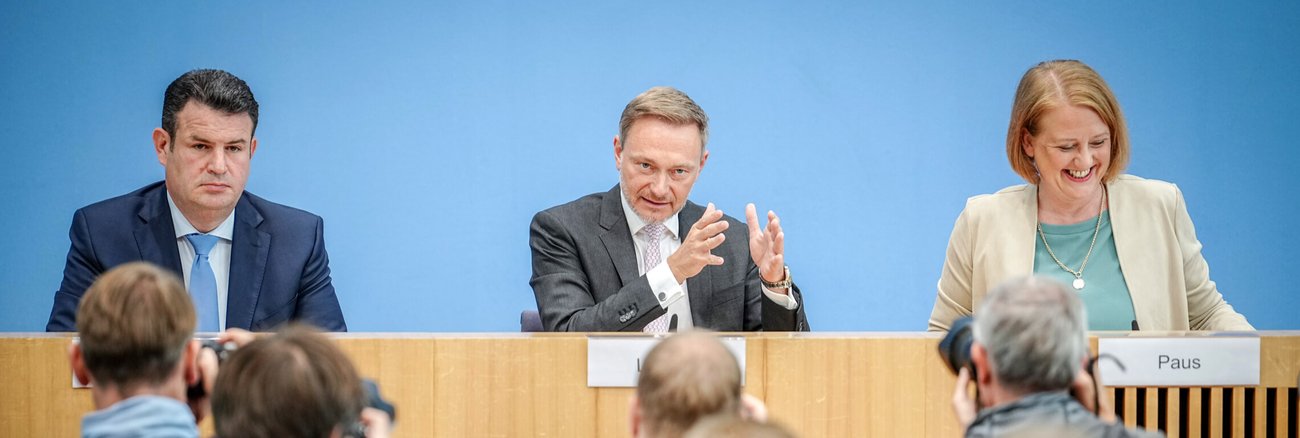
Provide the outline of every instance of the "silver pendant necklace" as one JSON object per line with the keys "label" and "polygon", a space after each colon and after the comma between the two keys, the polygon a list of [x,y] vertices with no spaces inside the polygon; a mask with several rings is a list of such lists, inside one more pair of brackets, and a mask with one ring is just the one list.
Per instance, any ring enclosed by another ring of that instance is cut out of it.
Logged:
{"label": "silver pendant necklace", "polygon": [[1043,242],[1045,248],[1051,257],[1059,267],[1073,275],[1075,278],[1071,285],[1077,290],[1081,290],[1085,287],[1086,283],[1082,278],[1083,272],[1093,251],[1099,233],[1101,221],[1101,214],[1104,210],[1104,207],[1107,194],[1103,185],[1103,195],[1100,202],[1094,234],[1088,250],[1080,267],[1077,271],[1070,268],[1060,261],[1050,247],[1041,226],[1041,221],[1036,222],[1036,230]]}

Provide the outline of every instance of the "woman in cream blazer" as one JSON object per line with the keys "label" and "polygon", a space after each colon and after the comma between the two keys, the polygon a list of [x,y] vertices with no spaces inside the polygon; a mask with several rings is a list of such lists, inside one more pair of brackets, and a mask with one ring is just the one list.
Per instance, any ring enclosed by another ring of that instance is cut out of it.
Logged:
{"label": "woman in cream blazer", "polygon": [[[1079,61],[1048,61],[1029,69],[1018,88],[1008,132],[1007,153],[1013,169],[1031,184],[1010,187],[993,194],[970,197],[952,231],[929,325],[930,331],[947,331],[955,319],[972,314],[988,291],[1003,281],[1034,274],[1037,239],[1039,223],[1066,223],[1095,219],[1101,229],[1100,211],[1109,211],[1111,235],[1122,278],[1127,287],[1137,325],[1141,330],[1253,330],[1252,326],[1223,299],[1210,275],[1181,193],[1174,184],[1121,174],[1128,157],[1127,132],[1116,99],[1097,73]],[[1052,255],[1057,265],[1039,268],[1072,270],[1076,267],[1064,264]]]}
{"label": "woman in cream blazer", "polygon": [[[1180,191],[1174,184],[1121,174],[1108,185],[1109,205],[1116,249],[1131,296],[1139,327],[1144,330],[1253,330],[1252,326],[1223,299],[1212,280]],[[947,331],[952,321],[960,317],[970,315],[989,290],[1003,281],[1032,274],[1037,222],[1037,186],[1017,185],[989,195],[971,197],[955,223],[938,287],[938,295],[929,323],[930,331]]]}

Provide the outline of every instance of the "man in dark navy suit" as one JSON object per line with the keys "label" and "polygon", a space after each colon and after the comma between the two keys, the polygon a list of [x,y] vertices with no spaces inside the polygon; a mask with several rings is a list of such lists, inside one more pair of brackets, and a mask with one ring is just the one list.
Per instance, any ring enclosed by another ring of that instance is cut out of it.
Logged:
{"label": "man in dark navy suit", "polygon": [[193,70],[173,81],[165,92],[161,127],[154,130],[152,137],[156,153],[165,170],[165,180],[80,209],[74,215],[70,233],[71,244],[60,289],[56,293],[46,331],[75,331],[78,301],[98,275],[120,264],[142,260],[170,269],[184,278],[198,313],[198,332],[215,332],[230,327],[266,331],[288,321],[300,320],[330,331],[347,331],[331,281],[321,217],[268,201],[245,191],[251,159],[257,148],[258,105],[246,82],[222,70]]}

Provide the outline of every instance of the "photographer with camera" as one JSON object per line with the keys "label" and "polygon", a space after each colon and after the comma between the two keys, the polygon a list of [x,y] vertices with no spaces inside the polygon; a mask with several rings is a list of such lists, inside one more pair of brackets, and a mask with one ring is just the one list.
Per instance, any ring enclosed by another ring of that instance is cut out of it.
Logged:
{"label": "photographer with camera", "polygon": [[217,435],[221,437],[300,437],[304,438],[349,437],[383,438],[389,436],[394,409],[380,398],[374,385],[362,380],[351,361],[331,340],[309,326],[291,324],[275,334],[249,341],[246,331],[237,333],[244,338],[235,340],[240,346],[223,364],[212,394],[212,408]]}
{"label": "photographer with camera", "polygon": [[[940,353],[958,376],[952,404],[966,437],[1131,437],[1164,436],[1158,433],[1129,429],[1118,423],[1108,404],[1104,402],[1086,369],[1088,358],[1085,309],[1079,297],[1054,280],[1043,277],[1027,277],[1006,282],[993,290],[980,305],[973,322],[968,319],[959,320],[940,344]],[[968,388],[973,376],[976,387],[976,400],[970,397]]]}
{"label": "photographer with camera", "polygon": [[135,436],[199,437],[196,423],[204,418],[209,410],[208,398],[187,399],[187,386],[211,388],[217,367],[217,359],[212,351],[200,348],[200,343],[192,338],[196,325],[196,315],[191,298],[176,275],[144,262],[133,262],[116,267],[103,275],[92,284],[79,303],[76,324],[79,339],[70,346],[69,357],[74,376],[80,383],[92,385],[92,397],[96,410],[82,418],[82,437]]}

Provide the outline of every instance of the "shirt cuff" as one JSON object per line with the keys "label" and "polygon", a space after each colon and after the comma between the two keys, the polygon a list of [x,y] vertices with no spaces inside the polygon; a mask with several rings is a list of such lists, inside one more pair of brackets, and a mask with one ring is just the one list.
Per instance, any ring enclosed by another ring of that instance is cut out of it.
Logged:
{"label": "shirt cuff", "polygon": [[666,262],[661,262],[660,264],[649,270],[646,274],[651,290],[661,307],[665,309],[685,295],[683,286],[675,281],[675,277],[670,268]]}
{"label": "shirt cuff", "polygon": [[769,299],[785,308],[787,310],[794,310],[798,308],[798,304],[792,295],[776,293],[770,290],[765,286],[761,286],[764,295]]}

